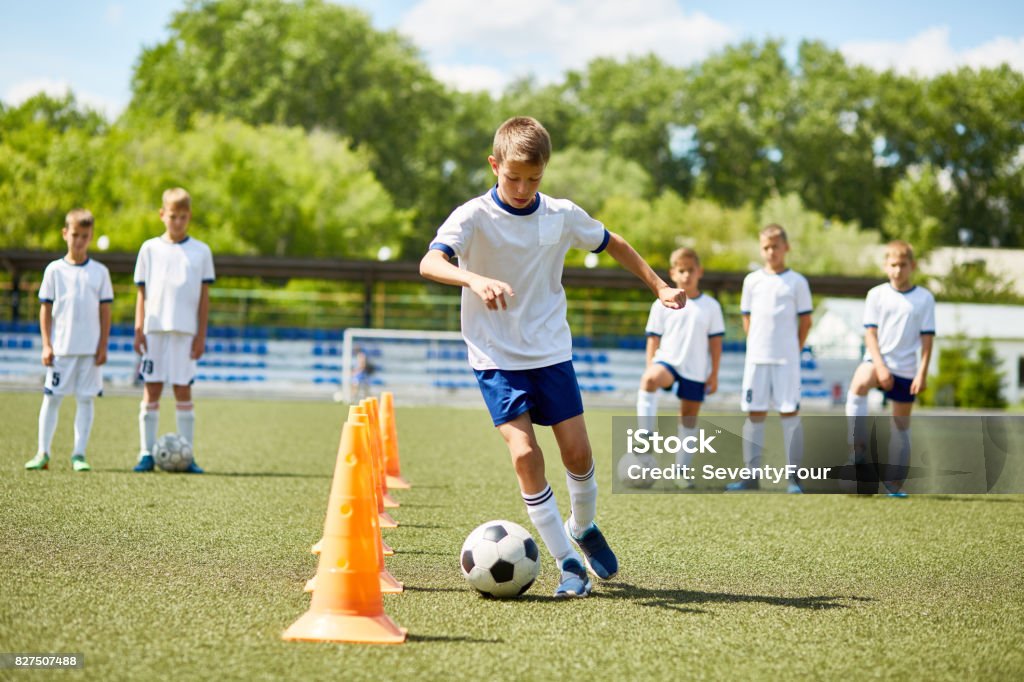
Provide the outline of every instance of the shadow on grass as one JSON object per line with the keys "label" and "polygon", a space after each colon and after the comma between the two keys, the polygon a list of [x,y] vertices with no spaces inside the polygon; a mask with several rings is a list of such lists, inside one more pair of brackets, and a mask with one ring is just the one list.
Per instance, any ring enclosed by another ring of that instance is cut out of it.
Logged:
{"label": "shadow on grass", "polygon": [[1024,504],[1024,497],[1006,498],[1008,497],[995,497],[984,494],[972,493],[974,494],[952,495],[928,495],[927,498],[941,501],[958,502],[973,502],[996,503]]}
{"label": "shadow on grass", "polygon": [[89,474],[137,474],[142,479],[148,477],[170,475],[179,476],[183,478],[216,478],[220,477],[237,478],[283,478],[306,479],[332,479],[332,474],[306,474],[283,472],[230,472],[206,471],[201,475],[165,472],[150,472],[142,473],[134,472],[131,468],[117,469],[94,469]]}
{"label": "shadow on grass", "polygon": [[599,591],[594,591],[593,596],[601,598],[626,599],[637,601],[640,605],[667,609],[685,613],[707,613],[698,605],[715,604],[755,603],[810,610],[828,610],[849,608],[848,602],[868,602],[873,600],[865,597],[849,596],[826,596],[784,597],[764,595],[750,595],[661,588],[656,589],[640,587],[628,583],[616,582],[603,585]]}
{"label": "shadow on grass", "polygon": [[501,644],[505,641],[501,638],[489,639],[483,639],[465,636],[420,635],[412,634],[407,635],[407,642],[456,642],[480,644]]}

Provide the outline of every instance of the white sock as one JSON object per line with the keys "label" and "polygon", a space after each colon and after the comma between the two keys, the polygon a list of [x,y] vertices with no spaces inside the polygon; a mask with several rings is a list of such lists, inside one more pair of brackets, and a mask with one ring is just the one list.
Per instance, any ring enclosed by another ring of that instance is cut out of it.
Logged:
{"label": "white sock", "polygon": [[94,416],[94,400],[92,396],[85,397],[79,396],[76,401],[76,411],[74,429],[75,440],[72,454],[85,456],[93,422]]}
{"label": "white sock", "polygon": [[[689,441],[696,444],[699,440],[699,430],[695,427],[688,427],[680,423],[678,427],[678,437],[686,444],[686,439],[692,437],[698,440]],[[684,448],[679,451],[676,455],[676,466],[691,466],[694,454],[688,451]]]}
{"label": "white sock", "polygon": [[755,422],[748,417],[745,421],[742,428],[744,464],[747,469],[755,469],[760,467],[764,440],[765,426],[765,421]]}
{"label": "white sock", "polygon": [[140,403],[140,410],[139,418],[140,430],[140,454],[151,454],[157,437],[157,432],[159,424],[159,401],[151,403]]}
{"label": "white sock", "polygon": [[586,474],[580,476],[566,470],[566,479],[570,497],[571,512],[569,522],[570,530],[574,536],[579,537],[588,529],[593,522],[596,515],[597,484],[594,475],[595,466],[594,463]]}
{"label": "white sock", "polygon": [[652,431],[656,430],[658,401],[659,398],[658,391],[649,392],[639,389],[637,393],[637,414],[638,428]]}
{"label": "white sock", "polygon": [[194,433],[195,417],[192,401],[186,402],[178,402],[176,405],[176,422],[177,432],[192,445],[194,450]]}
{"label": "white sock", "polygon": [[787,464],[799,467],[802,461],[804,449],[804,436],[801,417],[798,415],[788,417],[782,417],[780,420],[782,425],[784,441],[784,448],[787,455]]}
{"label": "white sock", "polygon": [[886,478],[894,483],[893,490],[900,490],[907,476],[910,459],[911,442],[910,435],[910,428],[904,430],[891,423],[888,456],[888,474]]}
{"label": "white sock", "polygon": [[552,491],[548,484],[541,492],[534,494],[522,494],[523,499],[527,506],[528,515],[549,552],[555,559],[560,570],[563,561],[568,558],[576,558],[583,566],[581,558],[573,548],[563,526],[560,513]]}
{"label": "white sock", "polygon": [[867,428],[868,402],[867,395],[858,395],[852,391],[848,391],[845,409],[848,420],[848,443],[856,459],[863,460],[867,442]]}
{"label": "white sock", "polygon": [[38,441],[38,449],[37,454],[49,454],[58,420],[62,396],[48,394],[44,394],[39,416]]}

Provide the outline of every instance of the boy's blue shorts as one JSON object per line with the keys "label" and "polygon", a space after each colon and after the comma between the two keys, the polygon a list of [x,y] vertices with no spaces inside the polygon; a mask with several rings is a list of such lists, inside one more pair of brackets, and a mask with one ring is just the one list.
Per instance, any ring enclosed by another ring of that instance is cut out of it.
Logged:
{"label": "boy's blue shorts", "polygon": [[504,370],[498,369],[474,370],[482,394],[495,426],[506,423],[529,411],[532,422],[539,425],[548,426],[556,424],[583,413],[583,406],[580,392],[572,361],[567,361],[542,368],[523,370]]}
{"label": "boy's blue shorts", "polygon": [[658,360],[657,364],[662,365],[671,373],[675,380],[674,385],[663,390],[670,390],[674,387],[676,389],[675,393],[680,400],[685,400],[695,402],[703,402],[705,395],[705,383],[690,380],[683,378],[673,366]]}
{"label": "boy's blue shorts", "polygon": [[914,403],[917,397],[909,391],[914,380],[893,375],[893,387],[887,391],[883,391],[886,397],[891,401],[905,403]]}

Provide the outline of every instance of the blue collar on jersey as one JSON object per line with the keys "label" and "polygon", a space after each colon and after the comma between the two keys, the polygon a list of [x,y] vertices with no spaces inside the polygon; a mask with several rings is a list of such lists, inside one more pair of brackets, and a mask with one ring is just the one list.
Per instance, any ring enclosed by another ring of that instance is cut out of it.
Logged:
{"label": "blue collar on jersey", "polygon": [[190,240],[190,236],[186,234],[185,238],[178,242],[176,242],[169,240],[161,240],[172,245],[181,245]]}
{"label": "blue collar on jersey", "polygon": [[73,263],[69,261],[65,257],[61,259],[67,264],[74,267],[83,267],[88,264],[91,259],[92,258],[88,257],[81,263]]}
{"label": "blue collar on jersey", "polygon": [[916,285],[912,285],[908,290],[902,291],[893,286],[889,283],[890,288],[895,291],[904,295],[906,295],[910,293],[916,289]]}
{"label": "blue collar on jersey", "polygon": [[522,209],[518,209],[503,202],[498,195],[497,186],[495,184],[490,193],[491,197],[498,206],[510,214],[521,216],[531,215],[540,207],[540,197],[539,193],[535,195],[535,200],[531,205]]}

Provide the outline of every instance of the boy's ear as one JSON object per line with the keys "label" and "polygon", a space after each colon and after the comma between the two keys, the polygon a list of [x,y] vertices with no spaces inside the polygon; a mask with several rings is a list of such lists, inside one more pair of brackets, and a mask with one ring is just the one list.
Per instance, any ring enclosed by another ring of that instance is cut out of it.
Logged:
{"label": "boy's ear", "polygon": [[488,161],[491,167],[493,173],[496,177],[498,174],[498,164],[497,159],[492,155],[488,155]]}

